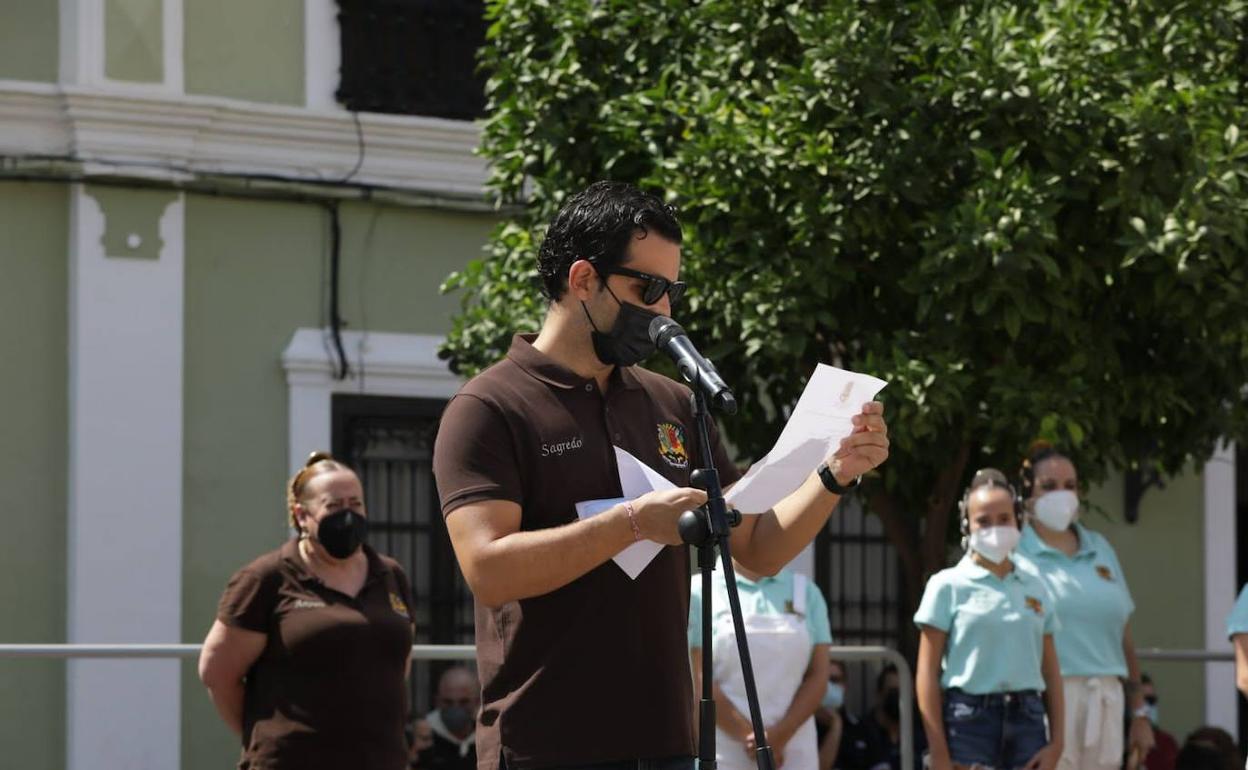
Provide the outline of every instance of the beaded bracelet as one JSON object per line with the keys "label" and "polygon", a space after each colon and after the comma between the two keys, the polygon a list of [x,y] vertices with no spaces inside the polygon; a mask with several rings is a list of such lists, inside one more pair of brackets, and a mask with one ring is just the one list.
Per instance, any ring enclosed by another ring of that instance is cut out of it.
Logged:
{"label": "beaded bracelet", "polygon": [[623,504],[627,513],[630,525],[633,531],[635,543],[643,538],[636,520],[634,507],[630,501],[625,501]]}

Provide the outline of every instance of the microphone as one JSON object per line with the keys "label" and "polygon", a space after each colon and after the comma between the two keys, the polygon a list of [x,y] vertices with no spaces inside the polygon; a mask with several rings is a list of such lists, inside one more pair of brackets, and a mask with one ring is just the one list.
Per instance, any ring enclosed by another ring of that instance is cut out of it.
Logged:
{"label": "microphone", "polygon": [[709,399],[712,407],[725,414],[734,414],[737,408],[734,396],[712,364],[699,353],[680,325],[667,316],[656,316],[649,325],[649,337],[658,349],[672,358],[684,379],[696,388],[700,388]]}

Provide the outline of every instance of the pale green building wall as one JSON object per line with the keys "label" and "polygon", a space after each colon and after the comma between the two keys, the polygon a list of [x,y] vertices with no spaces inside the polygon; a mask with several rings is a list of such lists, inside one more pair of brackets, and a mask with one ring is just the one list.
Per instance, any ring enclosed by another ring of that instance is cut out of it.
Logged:
{"label": "pale green building wall", "polygon": [[[184,545],[183,629],[185,642],[201,642],[213,620],[216,602],[231,572],[281,542],[285,535],[282,486],[286,473],[286,385],[279,357],[294,327],[319,325],[321,222],[315,208],[299,205],[187,196],[185,212]],[[231,768],[238,760],[238,743],[217,716],[195,674],[194,665],[184,665],[182,758],[184,768]]]}
{"label": "pale green building wall", "polygon": [[[279,357],[297,327],[321,327],[329,229],[326,210],[315,205],[191,196],[186,201],[184,564],[183,634],[186,642],[200,642],[213,620],[217,600],[231,572],[280,543],[287,534],[284,516],[284,483],[287,477],[287,385]],[[353,204],[342,206],[342,313],[352,329],[409,333],[445,332],[456,300],[437,296],[437,287],[446,274],[478,255],[494,223],[490,217]],[[189,663],[184,668],[182,756],[185,770],[230,767],[237,761],[238,741],[221,725]]]}
{"label": "pale green building wall", "polygon": [[[67,394],[67,247],[68,189],[59,185],[0,182],[0,330],[0,360],[7,362],[0,384],[0,420],[4,440],[0,442],[0,488],[10,491],[0,545],[0,641],[8,643],[61,643],[66,639],[66,494],[68,453]],[[64,767],[65,664],[62,660],[0,659],[0,765],[31,770],[55,770]]]}
{"label": "pale green building wall", "polygon": [[362,204],[346,204],[341,209],[343,243],[341,313],[352,329],[407,333],[443,334],[449,331],[451,316],[459,307],[459,295],[440,295],[437,288],[452,271],[463,268],[469,260],[479,258],[496,220],[491,216],[443,211],[403,209]]}
{"label": "pale green building wall", "polygon": [[[1130,624],[1137,647],[1205,649],[1204,627],[1203,482],[1200,473],[1191,472],[1168,483],[1164,490],[1151,489],[1143,497],[1138,524],[1130,525],[1123,520],[1123,483],[1120,475],[1092,493],[1091,499],[1105,509],[1107,515],[1087,514],[1085,524],[1105,534],[1117,551],[1137,607]],[[1204,667],[1196,663],[1141,661],[1142,669],[1153,677],[1157,689],[1162,726],[1181,742],[1187,733],[1203,724],[1205,690]]]}
{"label": "pale green building wall", "polygon": [[59,24],[58,3],[53,0],[0,0],[0,79],[10,79],[46,82],[55,82],[58,76],[59,62]]}
{"label": "pale green building wall", "polygon": [[304,0],[184,0],[184,71],[185,89],[188,93],[230,97],[253,101],[301,105],[305,102],[304,59]]}
{"label": "pale green building wall", "polygon": [[164,78],[163,39],[163,0],[105,0],[105,76],[115,80],[151,83],[160,83]]}

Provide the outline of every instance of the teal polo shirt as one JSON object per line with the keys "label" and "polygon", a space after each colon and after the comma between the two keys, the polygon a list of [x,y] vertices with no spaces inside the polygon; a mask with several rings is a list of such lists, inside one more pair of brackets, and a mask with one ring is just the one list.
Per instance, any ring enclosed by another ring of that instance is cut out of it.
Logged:
{"label": "teal polo shirt", "polygon": [[948,634],[942,662],[941,685],[943,689],[958,688],[970,694],[983,694],[1045,689],[1042,667],[1044,637],[1060,627],[1049,593],[1041,579],[1015,568],[1002,579],[975,563],[968,554],[958,564],[933,575],[929,580],[914,619],[915,625],[932,627]]}
{"label": "teal polo shirt", "polygon": [[[794,573],[786,567],[774,576],[761,577],[756,583],[736,573],[736,581],[743,615],[778,615],[794,611]],[[832,644],[828,609],[825,599],[813,580],[806,580],[805,597],[805,620],[812,644]],[[702,586],[700,574],[694,574],[691,583],[690,610],[688,629],[689,648],[703,647],[701,622]],[[725,577],[721,568],[712,574],[713,610],[712,622],[717,626],[722,617],[730,615]]]}
{"label": "teal polo shirt", "polygon": [[1071,557],[1045,543],[1030,525],[1025,526],[1016,554],[1018,567],[1042,578],[1054,599],[1057,613],[1062,622],[1061,629],[1054,637],[1063,676],[1102,676],[1125,677],[1128,673],[1123,647],[1124,628],[1135,607],[1115,551],[1103,536],[1076,523],[1075,527],[1079,540],[1079,550]]}
{"label": "teal polo shirt", "polygon": [[1248,584],[1245,584],[1227,620],[1227,629],[1228,639],[1240,634],[1248,634]]}

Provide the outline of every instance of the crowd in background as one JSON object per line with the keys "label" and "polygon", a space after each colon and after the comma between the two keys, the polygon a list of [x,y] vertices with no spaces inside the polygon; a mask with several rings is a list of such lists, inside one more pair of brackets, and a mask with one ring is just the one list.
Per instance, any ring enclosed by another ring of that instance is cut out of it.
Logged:
{"label": "crowd in background", "polygon": [[[902,746],[900,674],[892,665],[876,671],[871,704],[859,714],[845,705],[850,668],[834,658],[832,624],[824,597],[814,582],[788,568],[767,576],[736,563],[736,584],[755,665],[765,737],[779,766],[799,770],[900,770],[903,753],[911,753],[918,768],[1026,767],[1032,770],[1236,770],[1244,765],[1232,736],[1213,726],[1195,730],[1180,743],[1162,725],[1155,683],[1138,669],[1127,621],[1135,606],[1110,543],[1079,522],[1078,480],[1072,461],[1050,447],[1029,455],[1019,493],[1000,471],[979,471],[959,503],[965,554],[957,565],[932,576],[915,619],[922,635],[917,673],[913,744]],[[291,523],[302,535],[240,570],[229,583],[200,661],[201,675],[223,719],[244,738],[244,754],[259,757],[275,752],[315,758],[334,767],[334,750],[352,757],[365,726],[385,725],[385,714],[402,714],[411,635],[408,582],[397,563],[366,546],[366,509],[357,475],[325,454],[315,454],[289,484]],[[703,646],[713,646],[713,692],[717,705],[717,759],[724,770],[753,767],[760,741],[751,724],[722,571],[713,580],[713,639],[701,639],[701,584],[693,580],[687,636],[696,688]],[[482,705],[481,686],[473,670],[457,665],[441,672],[432,711],[408,723],[402,752],[410,769],[469,770],[476,767],[476,731]],[[323,745],[313,747],[273,706],[293,697],[324,709]],[[1240,689],[1248,691],[1248,586],[1227,623],[1237,648]],[[317,629],[335,627],[348,637],[366,632],[340,608],[367,616],[371,630],[352,643],[321,649]],[[295,657],[332,664],[341,675],[329,680],[296,675]],[[374,750],[389,753],[389,744],[378,741]],[[343,711],[343,698],[361,706]]]}
{"label": "crowd in background", "polygon": [[[1039,443],[1029,452],[1015,484],[995,468],[978,471],[958,504],[964,556],[953,566],[931,576],[915,618],[921,637],[917,674],[913,745],[901,746],[899,673],[892,666],[878,670],[870,706],[856,714],[845,703],[849,667],[829,657],[832,635],[825,602],[817,587],[787,570],[768,577],[738,569],[736,579],[746,631],[755,658],[761,717],[776,760],[783,766],[824,770],[900,770],[902,753],[912,753],[916,766],[941,770],[996,767],[1059,770],[1227,770],[1244,766],[1232,737],[1214,726],[1195,730],[1181,744],[1160,724],[1157,687],[1138,667],[1129,621],[1135,606],[1112,544],[1080,521],[1079,479],[1073,462],[1054,447]],[[715,575],[715,699],[717,703],[717,759],[723,768],[753,768],[758,744],[748,714],[724,592],[724,575]],[[700,584],[695,576],[689,628],[695,681],[700,671]],[[1248,631],[1248,587],[1227,626],[1231,638]],[[810,685],[815,676],[826,679],[822,687]]]}

